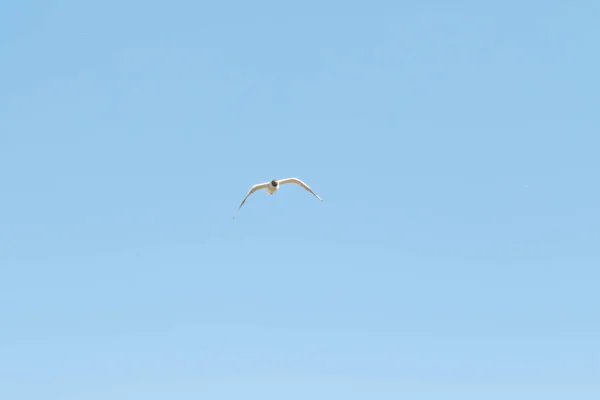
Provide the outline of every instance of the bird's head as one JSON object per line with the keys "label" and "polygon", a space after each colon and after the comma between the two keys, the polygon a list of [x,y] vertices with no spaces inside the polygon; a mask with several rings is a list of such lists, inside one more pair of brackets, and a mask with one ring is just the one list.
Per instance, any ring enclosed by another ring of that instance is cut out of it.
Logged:
{"label": "bird's head", "polygon": [[274,180],[271,181],[271,185],[274,187],[277,187],[278,185],[278,181],[274,179]]}

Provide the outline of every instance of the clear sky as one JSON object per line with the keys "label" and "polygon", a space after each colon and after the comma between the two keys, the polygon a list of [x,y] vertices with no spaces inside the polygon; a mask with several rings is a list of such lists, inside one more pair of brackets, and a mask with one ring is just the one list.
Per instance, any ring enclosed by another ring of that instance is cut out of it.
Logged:
{"label": "clear sky", "polygon": [[[0,398],[9,400],[373,399],[542,400],[600,398],[600,3],[596,1],[269,1],[22,1],[3,1],[0,21]],[[232,216],[252,184],[290,176],[302,178],[325,200],[321,202],[298,186],[285,186],[274,196],[255,192],[234,220]]]}

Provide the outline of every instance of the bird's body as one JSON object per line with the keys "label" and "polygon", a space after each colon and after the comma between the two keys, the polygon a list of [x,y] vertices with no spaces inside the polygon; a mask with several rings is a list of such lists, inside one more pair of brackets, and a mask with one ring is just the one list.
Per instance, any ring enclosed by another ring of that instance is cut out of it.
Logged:
{"label": "bird's body", "polygon": [[277,180],[272,180],[269,184],[267,188],[267,190],[268,194],[272,195],[273,194],[278,190],[280,186]]}
{"label": "bird's body", "polygon": [[238,211],[239,211],[249,196],[257,190],[266,189],[268,194],[272,195],[279,190],[280,186],[284,184],[296,184],[302,187],[313,194],[317,198],[322,201],[320,197],[310,189],[310,187],[303,182],[297,178],[287,178],[279,180],[273,179],[272,181],[258,184],[253,186],[249,191],[239,206]]}

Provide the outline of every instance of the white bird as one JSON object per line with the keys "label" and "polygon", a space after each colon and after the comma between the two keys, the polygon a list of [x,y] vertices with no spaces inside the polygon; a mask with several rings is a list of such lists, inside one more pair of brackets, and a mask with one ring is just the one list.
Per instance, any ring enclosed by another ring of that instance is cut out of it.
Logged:
{"label": "white bird", "polygon": [[269,195],[273,194],[279,189],[280,185],[289,184],[296,184],[302,187],[313,194],[317,198],[322,201],[322,200],[311,188],[298,178],[292,178],[294,177],[277,180],[275,179],[269,182],[257,184],[251,187],[251,188],[241,203],[237,211],[239,211],[249,196],[257,190],[266,189]]}

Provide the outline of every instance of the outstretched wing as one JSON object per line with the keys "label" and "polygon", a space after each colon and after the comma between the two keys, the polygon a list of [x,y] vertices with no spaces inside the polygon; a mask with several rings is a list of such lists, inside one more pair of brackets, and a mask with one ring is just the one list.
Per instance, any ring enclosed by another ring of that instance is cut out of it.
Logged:
{"label": "outstretched wing", "polygon": [[269,186],[269,182],[265,182],[265,183],[258,184],[251,187],[247,194],[241,203],[236,213],[237,214],[249,196],[253,193],[258,190],[267,188]]}
{"label": "outstretched wing", "polygon": [[296,184],[303,187],[305,189],[310,192],[316,197],[320,200],[322,201],[322,200],[309,186],[299,179],[295,178],[291,177],[293,178],[289,178],[283,179],[278,181],[280,185],[287,184]]}

